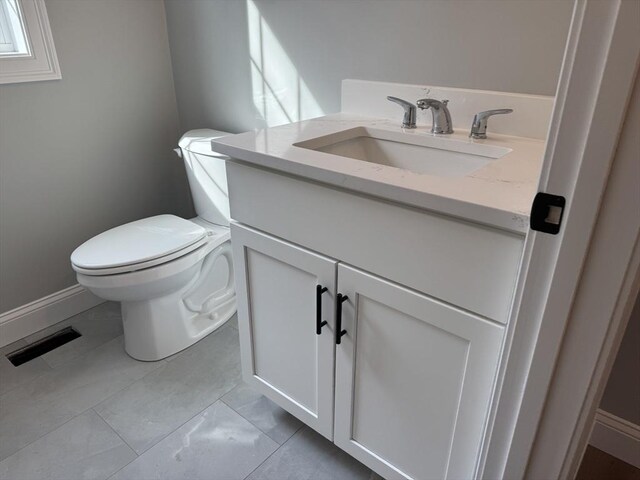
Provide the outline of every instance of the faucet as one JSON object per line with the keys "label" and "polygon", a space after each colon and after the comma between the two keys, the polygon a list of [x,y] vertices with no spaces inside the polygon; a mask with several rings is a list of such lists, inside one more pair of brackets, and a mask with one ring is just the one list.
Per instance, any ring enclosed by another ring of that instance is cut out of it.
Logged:
{"label": "faucet", "polygon": [[426,109],[431,108],[433,119],[431,133],[434,134],[452,134],[453,132],[452,123],[450,113],[447,107],[448,100],[439,101],[434,99],[426,98],[417,101],[417,107],[423,110]]}
{"label": "faucet", "polygon": [[392,102],[396,103],[401,106],[404,110],[404,115],[402,124],[402,128],[415,129],[416,127],[416,106],[409,102],[400,98],[392,96],[387,96],[387,99]]}
{"label": "faucet", "polygon": [[498,114],[508,114],[513,112],[513,109],[495,109],[477,113],[474,117],[471,128],[470,132],[469,137],[476,139],[486,139],[487,137],[486,133],[487,127],[487,120],[490,116]]}

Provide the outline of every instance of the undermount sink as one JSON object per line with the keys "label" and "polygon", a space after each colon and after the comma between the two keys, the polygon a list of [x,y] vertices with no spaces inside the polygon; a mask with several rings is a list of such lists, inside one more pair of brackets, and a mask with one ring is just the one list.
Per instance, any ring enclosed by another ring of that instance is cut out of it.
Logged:
{"label": "undermount sink", "polygon": [[450,138],[431,136],[418,133],[405,133],[365,127],[358,127],[296,143],[294,146],[377,164],[411,171],[416,173],[446,177],[458,177],[465,176],[483,167],[492,161],[502,157],[513,150],[509,148],[468,142]]}

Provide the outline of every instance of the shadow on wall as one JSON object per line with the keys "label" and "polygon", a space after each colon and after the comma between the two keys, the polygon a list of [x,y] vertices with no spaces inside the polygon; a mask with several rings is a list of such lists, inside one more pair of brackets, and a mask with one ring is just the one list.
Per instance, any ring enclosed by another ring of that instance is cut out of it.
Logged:
{"label": "shadow on wall", "polygon": [[269,127],[321,116],[325,113],[310,91],[307,85],[266,21],[253,0],[247,0],[247,11],[249,43],[249,56],[251,68],[252,97],[255,108],[262,121],[260,127]]}
{"label": "shadow on wall", "polygon": [[323,115],[325,111],[318,103],[294,64],[253,0],[230,2],[182,2],[175,0],[166,0],[166,8],[175,83],[182,131],[197,128],[213,128],[234,132],[279,125]]}

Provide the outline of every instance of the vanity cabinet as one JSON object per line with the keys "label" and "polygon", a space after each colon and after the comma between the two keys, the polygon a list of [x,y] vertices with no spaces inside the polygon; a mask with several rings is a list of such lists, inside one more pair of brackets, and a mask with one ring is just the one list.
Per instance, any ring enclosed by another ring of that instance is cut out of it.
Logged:
{"label": "vanity cabinet", "polygon": [[[334,343],[332,335],[337,261],[325,257],[232,223],[232,243],[234,255],[243,377],[247,383],[329,439],[333,436],[334,379]],[[321,327],[317,335],[317,314],[329,322]]]}
{"label": "vanity cabinet", "polygon": [[489,404],[503,333],[503,327],[388,281],[346,265],[338,264],[338,290],[349,298],[342,305],[342,328],[348,332],[336,348],[335,415],[334,441],[338,446],[388,479],[472,479]]}
{"label": "vanity cabinet", "polygon": [[387,479],[472,478],[488,409],[503,333],[502,326],[392,282],[259,231],[234,223],[231,228],[235,262],[243,374],[248,383]]}
{"label": "vanity cabinet", "polygon": [[227,164],[232,223],[231,234],[234,256],[243,375],[247,383],[387,479],[473,479],[483,443],[502,344],[523,250],[523,235],[370,196],[239,162]]}
{"label": "vanity cabinet", "polygon": [[[506,369],[502,358],[519,277],[533,196],[545,147],[544,132],[553,104],[553,98],[520,98],[495,92],[435,88],[442,99],[456,97],[458,111],[471,114],[502,102],[517,103],[518,115],[509,127],[495,128],[488,140],[470,140],[464,131],[434,136],[426,128],[401,129],[395,120],[387,119],[389,94],[421,96],[426,87],[346,80],[343,86],[344,112],[212,140],[212,150],[228,156],[227,174],[244,380],[388,480],[478,480],[490,444],[497,401],[496,388]],[[516,137],[524,132],[537,138]]]}

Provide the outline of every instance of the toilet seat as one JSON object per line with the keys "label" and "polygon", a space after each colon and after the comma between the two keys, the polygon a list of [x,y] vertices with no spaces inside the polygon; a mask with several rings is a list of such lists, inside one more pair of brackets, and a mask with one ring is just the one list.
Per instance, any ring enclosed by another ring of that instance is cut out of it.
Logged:
{"label": "toilet seat", "polygon": [[102,276],[122,274],[147,269],[167,263],[201,249],[210,251],[229,239],[229,228],[212,225],[205,227],[194,222],[172,215],[158,215],[129,223],[109,230],[85,242],[72,253],[71,260],[73,269],[80,274],[91,276]]}

